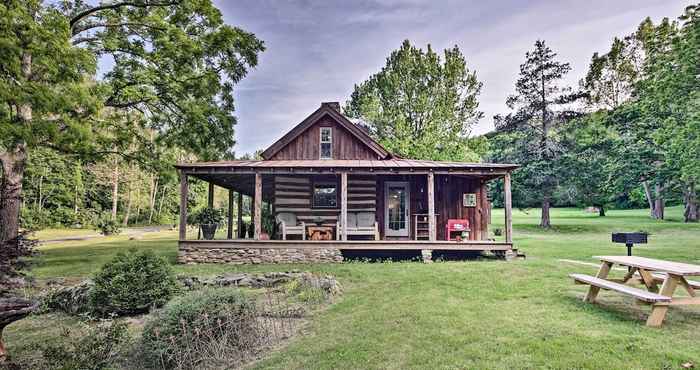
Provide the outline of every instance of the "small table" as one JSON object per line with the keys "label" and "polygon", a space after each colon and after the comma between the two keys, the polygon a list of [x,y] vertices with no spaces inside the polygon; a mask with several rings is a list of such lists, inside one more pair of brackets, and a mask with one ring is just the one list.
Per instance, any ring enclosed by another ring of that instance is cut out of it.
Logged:
{"label": "small table", "polygon": [[333,240],[333,233],[334,227],[330,226],[307,226],[307,233],[310,240]]}
{"label": "small table", "polygon": [[[652,304],[652,311],[647,321],[647,326],[660,326],[663,322],[669,306],[694,305],[700,305],[700,299],[695,290],[698,286],[696,282],[690,282],[686,280],[686,276],[700,276],[700,266],[690,264],[633,256],[597,256],[602,263],[596,277],[614,283],[641,282],[649,292],[657,293],[662,296],[668,297],[666,302],[656,302]],[[630,267],[627,273],[622,279],[608,279],[608,274],[614,264]],[[591,285],[585,300],[593,303],[601,287]],[[673,297],[675,291],[678,286],[682,286],[690,297]],[[661,282],[661,289],[657,287]],[[624,291],[615,289],[613,285],[613,290]]]}

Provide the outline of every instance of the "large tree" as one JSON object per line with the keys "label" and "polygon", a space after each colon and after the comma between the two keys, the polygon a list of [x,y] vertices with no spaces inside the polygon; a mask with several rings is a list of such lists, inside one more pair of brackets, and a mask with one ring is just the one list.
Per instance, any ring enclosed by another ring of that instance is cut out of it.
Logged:
{"label": "large tree", "polygon": [[411,158],[441,160],[473,160],[477,157],[470,148],[468,138],[472,126],[483,114],[479,111],[477,98],[482,86],[475,73],[468,68],[464,57],[457,46],[444,51],[442,57],[428,45],[427,50],[415,47],[406,39],[398,50],[393,51],[387,59],[386,64],[378,73],[356,86],[344,110],[348,116],[360,119],[365,123],[374,137],[391,152]]}
{"label": "large tree", "polygon": [[[92,159],[111,154],[135,159],[148,157],[154,145],[177,146],[198,154],[201,158],[218,158],[234,145],[233,88],[257,62],[257,54],[264,50],[263,43],[249,32],[224,24],[221,13],[207,0],[163,0],[105,1],[97,4],[76,0],[45,4],[40,0],[9,0],[0,5],[0,159],[2,166],[0,221],[0,240],[10,240],[18,236],[18,218],[22,196],[22,183],[27,158],[36,147],[52,148],[61,152],[77,153]],[[146,130],[156,131],[155,142],[142,135]],[[139,113],[139,119],[133,119],[134,113]]]}
{"label": "large tree", "polygon": [[561,164],[560,160],[563,150],[557,130],[570,119],[578,115],[571,107],[571,103],[582,96],[577,93],[573,93],[570,87],[562,86],[562,79],[571,69],[569,63],[558,62],[557,55],[541,39],[535,42],[534,49],[526,53],[525,62],[520,65],[520,73],[515,85],[515,94],[508,97],[506,104],[515,112],[504,117],[500,116],[495,117],[496,130],[503,132],[517,132],[516,148],[506,160],[514,161],[522,166],[519,172],[526,174],[520,177],[526,181],[525,185],[532,197],[536,197],[541,205],[541,227],[549,228],[551,224],[549,211],[553,194],[558,184],[558,178],[561,171]]}

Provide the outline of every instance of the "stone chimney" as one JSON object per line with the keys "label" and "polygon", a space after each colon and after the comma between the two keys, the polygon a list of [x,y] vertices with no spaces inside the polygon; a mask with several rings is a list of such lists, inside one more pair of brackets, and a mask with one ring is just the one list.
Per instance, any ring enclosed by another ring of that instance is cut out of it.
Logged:
{"label": "stone chimney", "polygon": [[324,106],[334,110],[339,113],[341,112],[339,102],[322,102],[321,105],[323,108]]}

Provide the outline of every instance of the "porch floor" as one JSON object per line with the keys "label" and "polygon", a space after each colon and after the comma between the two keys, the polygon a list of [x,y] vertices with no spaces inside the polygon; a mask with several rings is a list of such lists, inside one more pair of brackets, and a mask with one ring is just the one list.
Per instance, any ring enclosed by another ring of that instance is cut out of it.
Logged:
{"label": "porch floor", "polygon": [[450,241],[426,241],[404,240],[386,240],[372,241],[360,240],[338,241],[334,240],[326,241],[291,240],[262,240],[240,239],[229,239],[225,240],[179,240],[179,247],[250,249],[284,249],[288,248],[303,249],[316,249],[333,248],[343,250],[444,250],[467,251],[503,251],[512,250],[512,243],[489,241],[464,241],[460,242]]}

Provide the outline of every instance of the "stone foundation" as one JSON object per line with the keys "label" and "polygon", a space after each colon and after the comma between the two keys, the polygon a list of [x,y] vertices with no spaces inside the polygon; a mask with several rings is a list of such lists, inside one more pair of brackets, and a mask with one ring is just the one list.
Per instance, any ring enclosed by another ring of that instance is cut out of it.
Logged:
{"label": "stone foundation", "polygon": [[181,246],[178,253],[178,262],[186,264],[209,263],[244,264],[259,264],[263,263],[267,264],[278,263],[329,263],[342,262],[343,258],[340,249],[330,248],[227,248]]}

